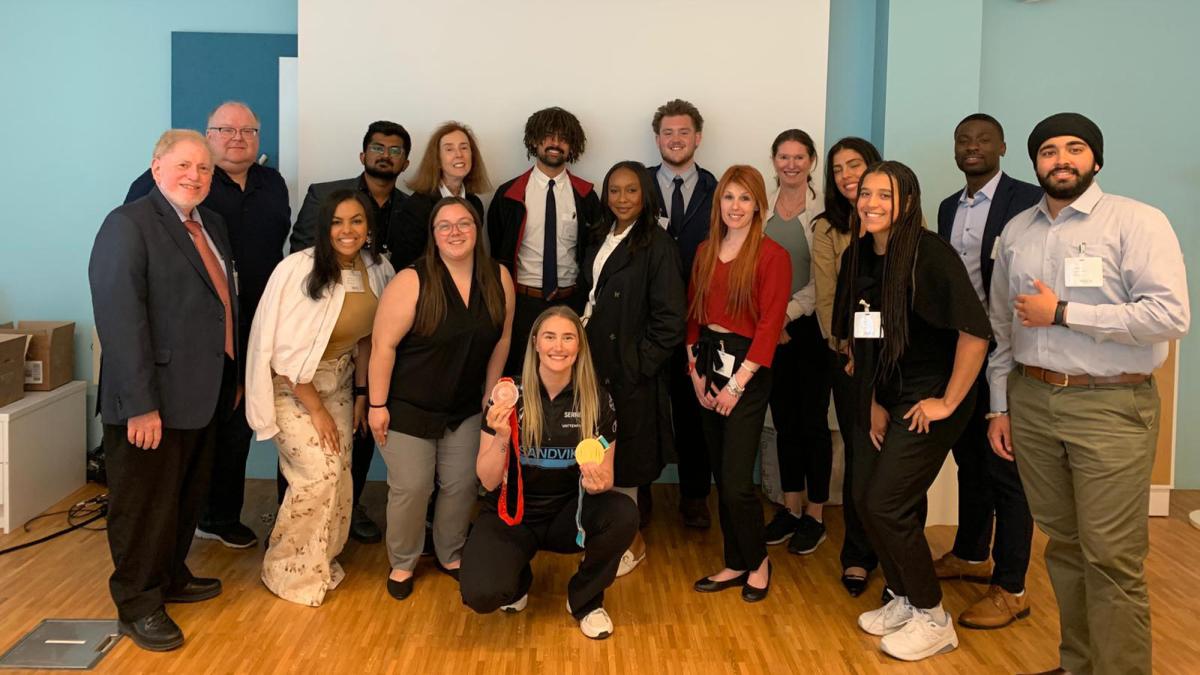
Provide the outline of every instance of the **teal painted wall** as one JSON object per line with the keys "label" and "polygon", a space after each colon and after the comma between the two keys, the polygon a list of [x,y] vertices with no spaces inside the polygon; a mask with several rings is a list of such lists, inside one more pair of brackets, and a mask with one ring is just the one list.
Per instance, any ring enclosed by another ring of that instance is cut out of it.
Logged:
{"label": "teal painted wall", "polygon": [[[875,38],[877,5],[876,0],[833,0],[830,4],[829,48],[827,78],[827,97],[825,138],[827,147],[845,136],[857,136],[871,139],[875,91],[874,77],[876,54],[876,42]],[[823,159],[825,149],[818,149],[819,156]]]}

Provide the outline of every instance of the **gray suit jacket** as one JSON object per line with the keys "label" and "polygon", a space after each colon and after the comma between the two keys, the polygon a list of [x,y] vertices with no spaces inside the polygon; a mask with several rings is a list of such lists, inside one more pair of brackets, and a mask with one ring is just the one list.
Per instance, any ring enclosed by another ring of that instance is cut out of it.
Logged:
{"label": "gray suit jacket", "polygon": [[[304,199],[291,234],[289,244],[289,252],[293,253],[313,245],[322,203],[329,195],[338,190],[360,191],[366,194],[370,203],[374,203],[360,175],[353,178],[311,184]],[[391,216],[389,222],[377,223],[375,235],[379,237],[381,253],[388,254],[387,246],[391,230],[399,227],[401,204],[408,196],[396,187],[391,198]]]}
{"label": "gray suit jacket", "polygon": [[[156,187],[148,195],[113,210],[106,218],[95,239],[88,270],[96,328],[102,345],[100,382],[97,406],[105,424],[122,425],[135,416],[158,409],[164,428],[197,429],[207,426],[214,416],[224,369],[225,320],[224,307],[192,240],[173,207]],[[219,214],[199,206],[201,219],[225,264],[235,326],[238,315],[234,268],[227,231]]]}

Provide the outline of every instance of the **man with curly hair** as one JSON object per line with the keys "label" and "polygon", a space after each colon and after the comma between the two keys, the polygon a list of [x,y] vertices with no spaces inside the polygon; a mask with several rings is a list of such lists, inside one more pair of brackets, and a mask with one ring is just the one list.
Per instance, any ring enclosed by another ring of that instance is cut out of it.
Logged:
{"label": "man with curly hair", "polygon": [[522,346],[537,316],[551,305],[567,304],[577,311],[582,309],[583,293],[577,289],[576,282],[583,254],[579,235],[599,220],[600,202],[591,183],[571,174],[565,167],[584,154],[586,136],[579,121],[572,113],[559,107],[551,107],[534,112],[525,123],[524,140],[527,156],[535,158],[535,166],[498,188],[488,211],[487,222],[492,256],[512,272],[516,283],[517,299],[513,327],[514,343],[505,366],[505,375],[520,374],[525,351]]}

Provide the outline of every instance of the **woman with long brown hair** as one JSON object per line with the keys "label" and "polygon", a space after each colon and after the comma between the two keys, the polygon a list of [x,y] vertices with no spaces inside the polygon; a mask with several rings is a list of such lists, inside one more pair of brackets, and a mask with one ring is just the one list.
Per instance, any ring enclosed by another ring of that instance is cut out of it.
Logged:
{"label": "woman with long brown hair", "polygon": [[768,203],[762,176],[755,168],[739,164],[728,168],[717,185],[708,239],[698,250],[690,282],[687,339],[690,376],[702,410],[701,419],[718,491],[720,520],[724,542],[725,568],[694,583],[696,591],[713,592],[740,585],[745,601],[754,603],[767,597],[771,568],[767,557],[761,506],[752,477],[771,388],[771,365],[786,316],[792,273],[788,251],[763,234]]}
{"label": "woman with long brown hair", "polygon": [[509,346],[515,291],[509,274],[482,249],[479,212],[465,199],[449,196],[434,206],[429,222],[430,234],[423,257],[414,265],[400,272],[381,297],[373,335],[370,368],[370,427],[388,467],[388,497],[386,539],[391,569],[387,584],[389,594],[401,601],[413,591],[413,573],[424,543],[424,514],[436,481],[439,489],[432,526],[437,568],[456,578],[477,489],[474,465],[478,425],[485,393],[498,380]]}

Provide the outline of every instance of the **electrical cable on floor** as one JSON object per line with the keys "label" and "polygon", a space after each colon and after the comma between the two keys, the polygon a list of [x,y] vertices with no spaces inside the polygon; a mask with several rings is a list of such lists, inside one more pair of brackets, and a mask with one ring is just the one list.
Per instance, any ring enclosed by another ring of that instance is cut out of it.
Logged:
{"label": "electrical cable on floor", "polygon": [[29,532],[29,524],[44,517],[66,513],[69,527],[32,541],[1,550],[0,555],[16,552],[48,541],[73,531],[80,529],[92,531],[101,531],[106,528],[88,528],[87,525],[100,519],[106,517],[108,509],[108,495],[105,493],[76,504],[68,510],[45,514],[34,518],[25,524],[24,531]]}

